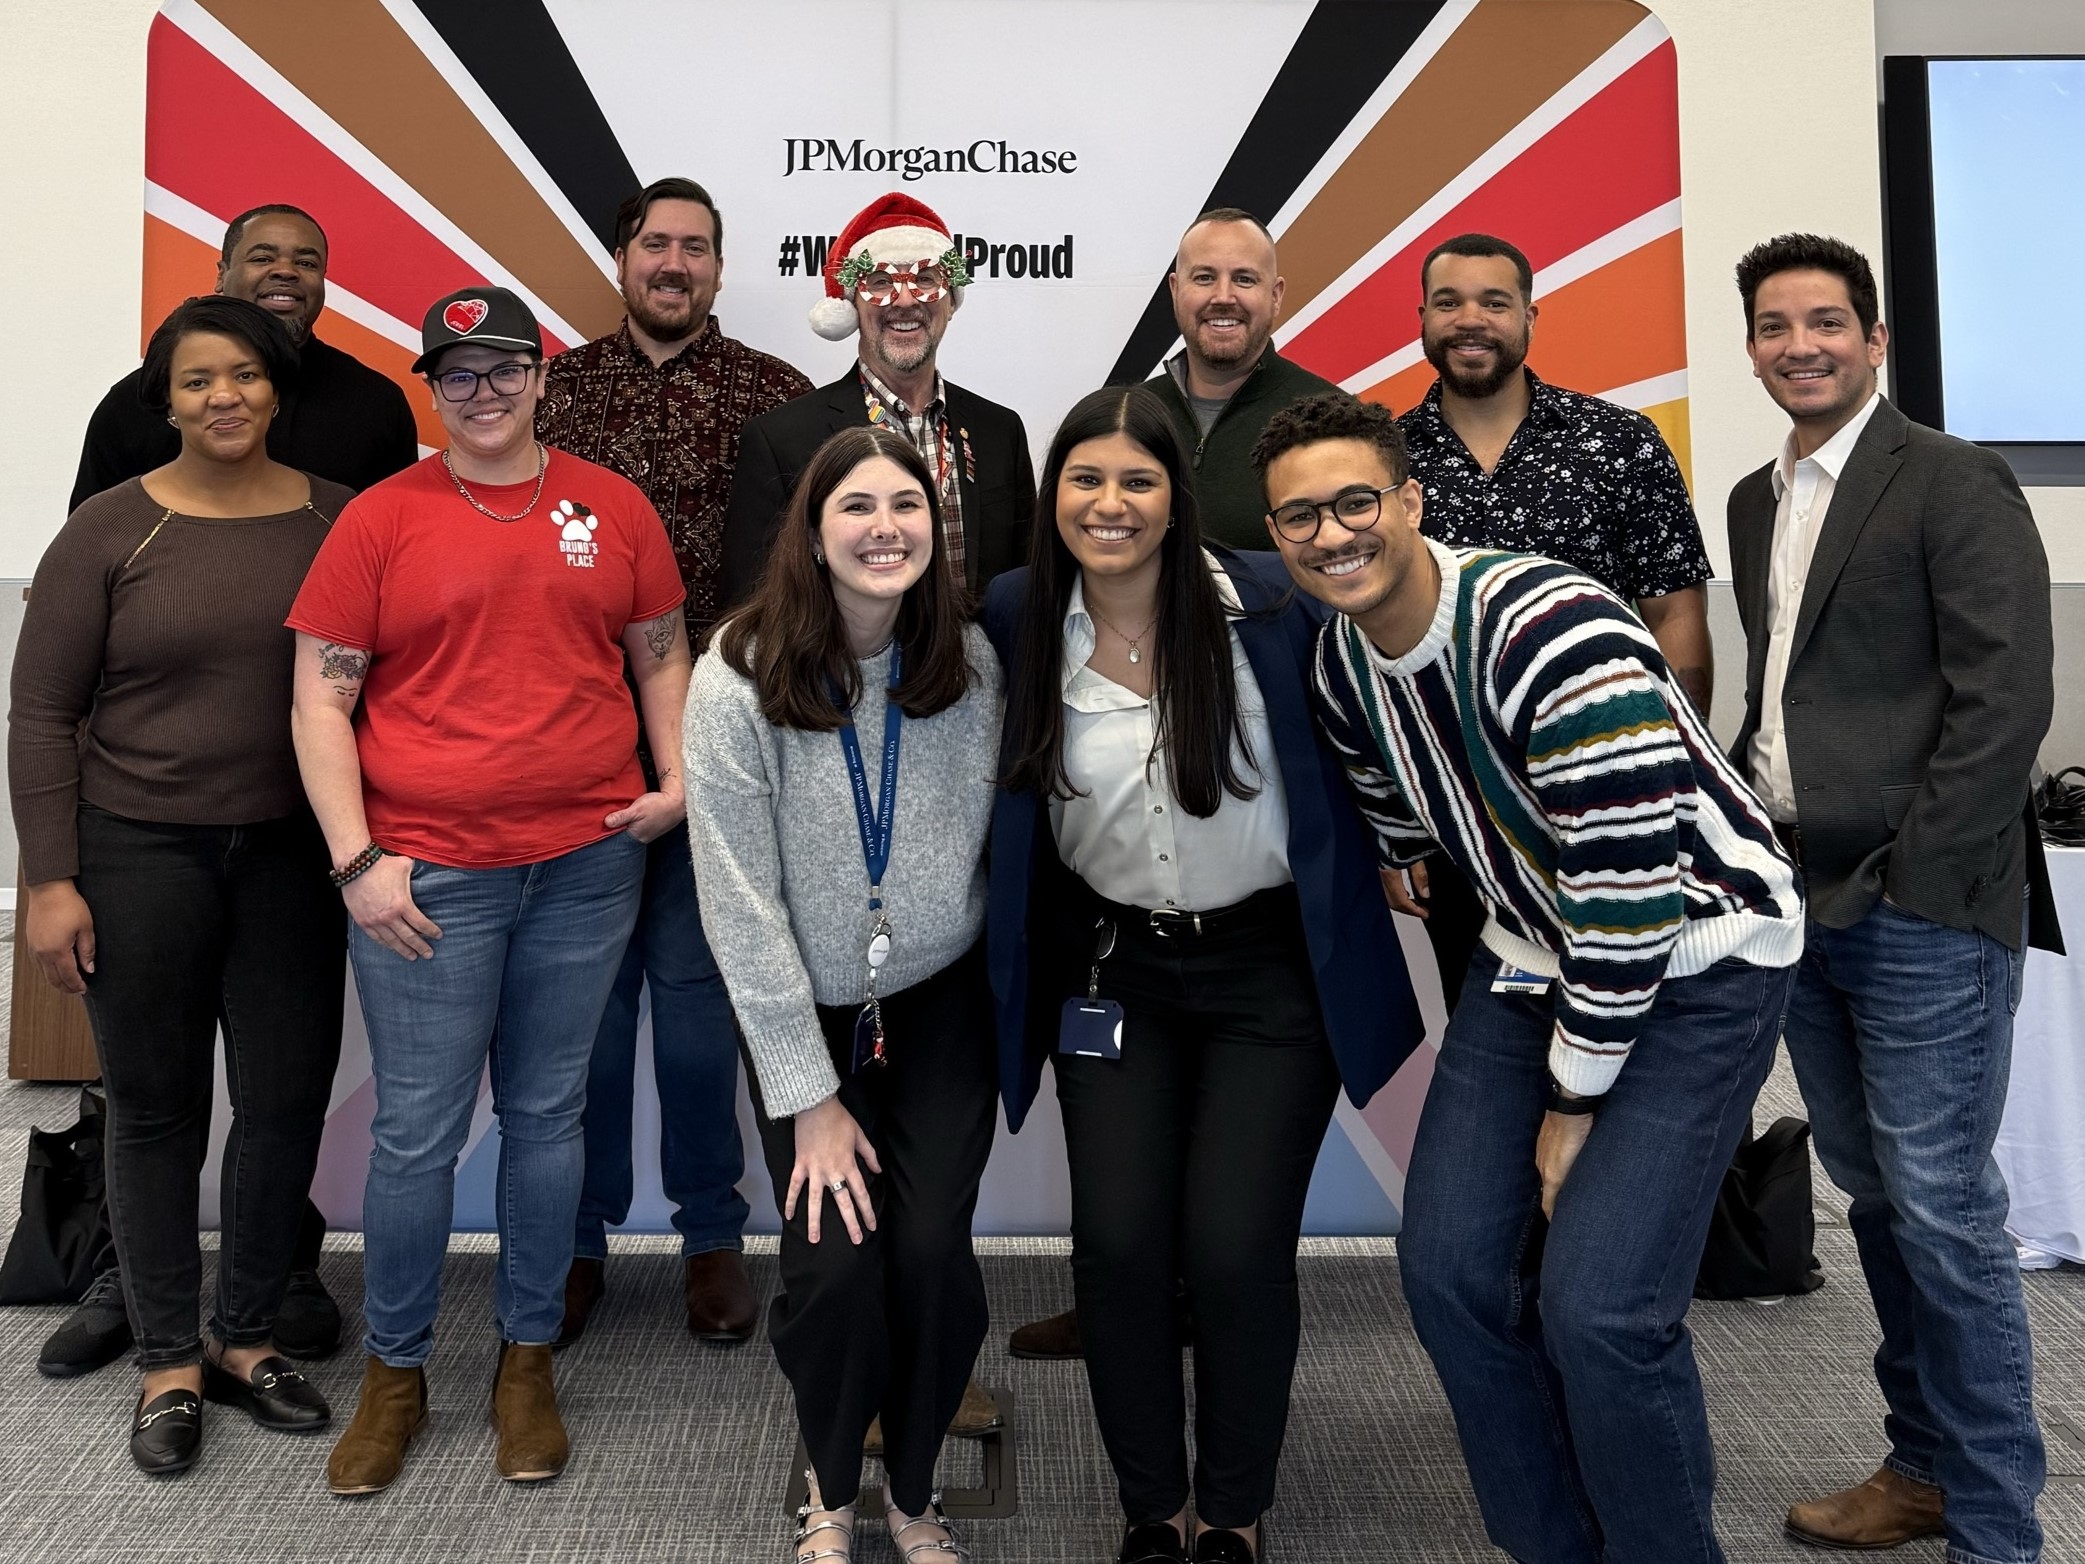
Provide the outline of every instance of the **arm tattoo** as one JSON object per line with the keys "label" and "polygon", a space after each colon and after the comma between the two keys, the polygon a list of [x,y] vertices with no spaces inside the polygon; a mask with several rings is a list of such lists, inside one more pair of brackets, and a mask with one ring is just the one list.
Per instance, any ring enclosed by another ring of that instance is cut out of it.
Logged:
{"label": "arm tattoo", "polygon": [[320,660],[320,676],[345,693],[352,687],[359,685],[366,675],[369,662],[369,654],[362,650],[331,643],[322,643],[319,648]]}
{"label": "arm tattoo", "polygon": [[642,629],[645,640],[656,661],[664,661],[670,652],[674,641],[676,625],[681,611],[677,608],[645,624]]}

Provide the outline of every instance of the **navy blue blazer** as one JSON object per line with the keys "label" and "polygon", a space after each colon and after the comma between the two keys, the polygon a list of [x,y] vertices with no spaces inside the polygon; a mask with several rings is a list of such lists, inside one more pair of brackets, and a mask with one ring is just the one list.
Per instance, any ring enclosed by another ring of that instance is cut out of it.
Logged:
{"label": "navy blue blazer", "polygon": [[[1338,762],[1313,723],[1308,681],[1316,630],[1325,615],[1315,600],[1294,591],[1278,555],[1214,549],[1246,612],[1236,628],[1267,707],[1289,814],[1288,852],[1325,1026],[1348,1097],[1364,1105],[1423,1039],[1424,1028],[1378,876],[1376,853]],[[1041,943],[1031,937],[1031,919],[1052,916],[1045,885],[1061,874],[1044,796],[1001,789],[995,800],[989,844],[988,961],[998,1024],[1000,1085],[1009,1127],[1018,1131],[1039,1088],[1043,1064],[1055,1046],[1058,1015],[1067,992],[1039,991],[1033,980]],[[996,578],[987,589],[982,622],[1010,679],[1028,570],[1023,566]]]}

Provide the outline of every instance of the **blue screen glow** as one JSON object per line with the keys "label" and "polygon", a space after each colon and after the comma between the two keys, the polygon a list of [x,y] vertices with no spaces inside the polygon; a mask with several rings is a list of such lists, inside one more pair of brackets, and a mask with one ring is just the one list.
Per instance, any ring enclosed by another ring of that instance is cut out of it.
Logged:
{"label": "blue screen glow", "polygon": [[1934,207],[1946,428],[1961,438],[1998,442],[2085,441],[2085,59],[1935,60],[1928,64]]}

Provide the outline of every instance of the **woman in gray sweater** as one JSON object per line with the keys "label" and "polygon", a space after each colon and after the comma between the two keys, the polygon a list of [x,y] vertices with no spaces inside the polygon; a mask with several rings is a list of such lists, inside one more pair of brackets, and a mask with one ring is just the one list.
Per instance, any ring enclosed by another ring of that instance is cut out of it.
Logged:
{"label": "woman in gray sweater", "polygon": [[936,547],[940,517],[933,476],[906,439],[872,425],[836,433],[815,455],[798,483],[755,598],[720,628],[696,669],[685,714],[684,757],[692,852],[706,932],[728,987],[752,1063],[764,1150],[783,1214],[782,1285],[769,1328],[814,1469],[796,1540],[799,1560],[847,1557],[865,1433],[880,1413],[885,1437],[889,1527],[908,1564],[956,1557],[932,1489],[933,1466],[987,1327],[984,1285],[970,1245],[971,1219],[996,1120],[990,1004],[980,945],[986,899],[982,857],[992,799],[1001,699],[998,663]]}

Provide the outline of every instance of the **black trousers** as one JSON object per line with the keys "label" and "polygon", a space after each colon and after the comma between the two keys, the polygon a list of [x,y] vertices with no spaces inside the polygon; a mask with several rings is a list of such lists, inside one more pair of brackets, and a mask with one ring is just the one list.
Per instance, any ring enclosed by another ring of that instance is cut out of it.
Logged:
{"label": "black trousers", "polygon": [[199,1361],[198,1180],[208,1151],[216,1033],[222,1027],[232,1116],[223,1157],[220,1192],[221,1245],[211,1332],[230,1347],[267,1342],[282,1300],[315,1167],[340,1044],[345,975],[345,909],[328,879],[329,853],[310,813],[250,825],[200,826],[131,821],[82,803],[78,817],[79,889],[94,919],[97,970],[87,977],[86,1001],[108,1100],[107,1176],[108,1209],[141,1362],[149,1370]]}
{"label": "black trousers", "polygon": [[[1296,1249],[1309,1182],[1339,1089],[1293,889],[1256,898],[1252,910],[1201,936],[1160,936],[1139,916],[1118,917],[1115,951],[1102,963],[1099,992],[1125,1011],[1122,1059],[1053,1055],[1070,1165],[1075,1291],[1091,1394],[1128,1522],[1171,1519],[1189,1498],[1184,1395],[1176,1314],[1176,1278],[1184,1280],[1195,1332],[1196,1446],[1193,1485],[1199,1516],[1217,1526],[1250,1526],[1272,1502],[1300,1333]],[[1083,967],[1065,988],[1085,992]]]}
{"label": "black trousers", "polygon": [[[858,1494],[865,1434],[880,1413],[893,1499],[909,1515],[926,1509],[942,1439],[959,1405],[988,1324],[985,1284],[971,1245],[972,1217],[996,1125],[996,1081],[990,995],[980,947],[941,972],[883,1000],[889,1062],[848,1075],[856,1008],[818,1009],[840,1083],[839,1099],[874,1145],[883,1171],[865,1177],[878,1226],[853,1245],[829,1190],[806,1189],[780,1237],[781,1290],[770,1310],[769,1331],[779,1365],[793,1387],[798,1421],[827,1506],[849,1505]],[[786,1196],[796,1156],[793,1118],[770,1119],[761,1106],[759,1132],[779,1207]],[[808,1242],[807,1223],[813,1200],[825,1202],[819,1244]]]}

